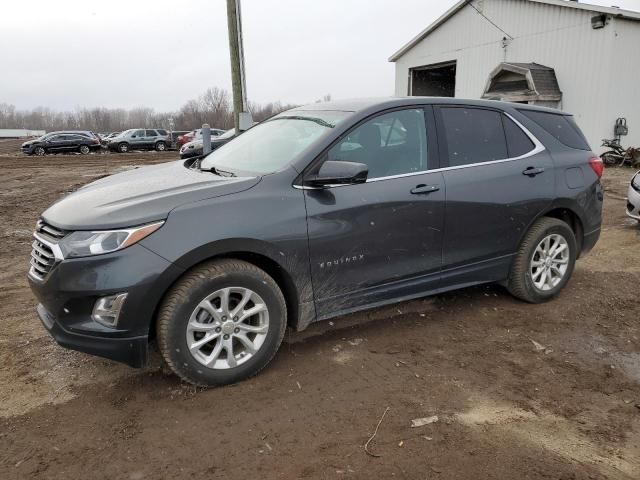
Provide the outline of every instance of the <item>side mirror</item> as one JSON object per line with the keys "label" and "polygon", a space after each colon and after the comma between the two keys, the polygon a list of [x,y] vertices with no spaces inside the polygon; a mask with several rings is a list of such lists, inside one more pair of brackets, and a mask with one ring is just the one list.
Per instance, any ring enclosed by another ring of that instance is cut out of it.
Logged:
{"label": "side mirror", "polygon": [[317,187],[319,188],[336,185],[349,185],[362,183],[366,182],[368,171],[367,165],[360,163],[344,161],[325,161],[319,170],[317,174],[307,177],[304,182],[305,186]]}

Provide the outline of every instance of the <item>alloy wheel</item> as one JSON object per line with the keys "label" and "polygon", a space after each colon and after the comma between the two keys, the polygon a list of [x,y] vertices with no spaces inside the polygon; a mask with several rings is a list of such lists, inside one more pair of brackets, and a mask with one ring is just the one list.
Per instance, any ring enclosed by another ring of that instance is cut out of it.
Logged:
{"label": "alloy wheel", "polygon": [[265,302],[258,294],[249,289],[241,287],[228,287],[217,291],[208,296],[199,303],[191,314],[186,330],[186,339],[188,348],[192,356],[201,364],[212,369],[231,369],[245,363],[259,351],[265,340],[269,329],[269,312]]}
{"label": "alloy wheel", "polygon": [[570,254],[568,241],[561,235],[557,234],[550,234],[542,239],[537,246],[532,257],[530,265],[530,274],[534,285],[538,290],[545,291],[553,290],[562,280],[567,272]]}

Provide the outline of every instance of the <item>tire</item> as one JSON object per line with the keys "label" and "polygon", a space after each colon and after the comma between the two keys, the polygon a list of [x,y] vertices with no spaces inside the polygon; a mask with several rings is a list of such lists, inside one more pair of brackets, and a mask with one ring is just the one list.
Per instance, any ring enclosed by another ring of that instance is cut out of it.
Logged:
{"label": "tire", "polygon": [[90,148],[86,145],[81,145],[79,149],[79,150],[81,154],[86,155],[90,153]]}
{"label": "tire", "polygon": [[[274,357],[283,339],[287,321],[287,310],[283,294],[274,280],[262,270],[251,264],[240,260],[225,259],[207,262],[187,273],[174,285],[161,303],[157,319],[157,342],[162,357],[171,370],[186,382],[201,386],[216,386],[234,383],[253,376],[263,369]],[[240,312],[248,312],[262,307],[267,310],[248,317],[250,323],[243,323],[239,314],[236,322],[231,316],[235,308],[241,308]],[[251,292],[251,299],[242,308],[235,302],[247,292]],[[229,292],[227,297],[230,310],[221,309],[225,291]],[[243,335],[251,341],[253,352],[240,339]],[[216,335],[207,342],[202,342],[207,335]],[[232,356],[227,348],[220,345],[231,345]],[[209,308],[203,308],[209,298]],[[215,308],[215,317],[210,311]],[[254,331],[244,331],[251,327]]]}
{"label": "tire", "polygon": [[123,142],[124,143],[120,143],[117,148],[120,153],[127,153],[129,150],[129,146],[128,144]]}
{"label": "tire", "polygon": [[34,155],[39,156],[44,156],[46,153],[45,149],[42,147],[36,147],[33,152]]}
{"label": "tire", "polygon": [[[572,274],[577,256],[577,243],[574,233],[567,223],[554,218],[544,217],[535,222],[525,236],[513,261],[507,283],[507,289],[515,297],[530,303],[541,303],[549,300],[556,296],[566,285]],[[547,256],[541,255],[539,248],[545,249],[542,241],[551,238],[551,248],[546,249],[551,253],[552,260],[546,260]],[[563,240],[567,248],[559,250]],[[554,240],[559,246],[555,248],[556,253],[554,255]],[[548,283],[540,286],[544,278]],[[534,263],[540,265],[535,267]],[[551,273],[546,274],[545,270]]]}
{"label": "tire", "polygon": [[161,152],[166,150],[166,144],[163,142],[157,142],[155,145],[155,150]]}

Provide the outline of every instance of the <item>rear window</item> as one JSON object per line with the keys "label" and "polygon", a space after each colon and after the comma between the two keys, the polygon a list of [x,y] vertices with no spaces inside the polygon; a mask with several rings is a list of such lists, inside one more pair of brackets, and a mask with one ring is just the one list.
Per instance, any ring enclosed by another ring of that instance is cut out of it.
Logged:
{"label": "rear window", "polygon": [[476,108],[442,107],[441,112],[448,152],[449,166],[460,166],[497,160],[508,158],[507,147],[500,113],[496,111]]}
{"label": "rear window", "polygon": [[560,142],[565,145],[571,148],[583,150],[591,150],[584,136],[571,116],[560,114],[527,110],[518,110],[524,115],[536,123]]}

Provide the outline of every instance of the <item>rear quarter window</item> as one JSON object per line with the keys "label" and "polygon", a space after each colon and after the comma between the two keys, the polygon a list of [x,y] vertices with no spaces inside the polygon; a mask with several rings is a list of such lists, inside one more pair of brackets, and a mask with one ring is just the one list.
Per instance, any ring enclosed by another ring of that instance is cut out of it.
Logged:
{"label": "rear quarter window", "polygon": [[568,115],[528,110],[518,110],[528,118],[533,121],[555,138],[561,143],[571,148],[583,150],[591,150],[586,139],[575,122],[572,117]]}
{"label": "rear quarter window", "polygon": [[526,133],[509,118],[505,115],[503,115],[503,122],[509,155],[509,157],[514,158],[522,156],[533,150],[536,147]]}

